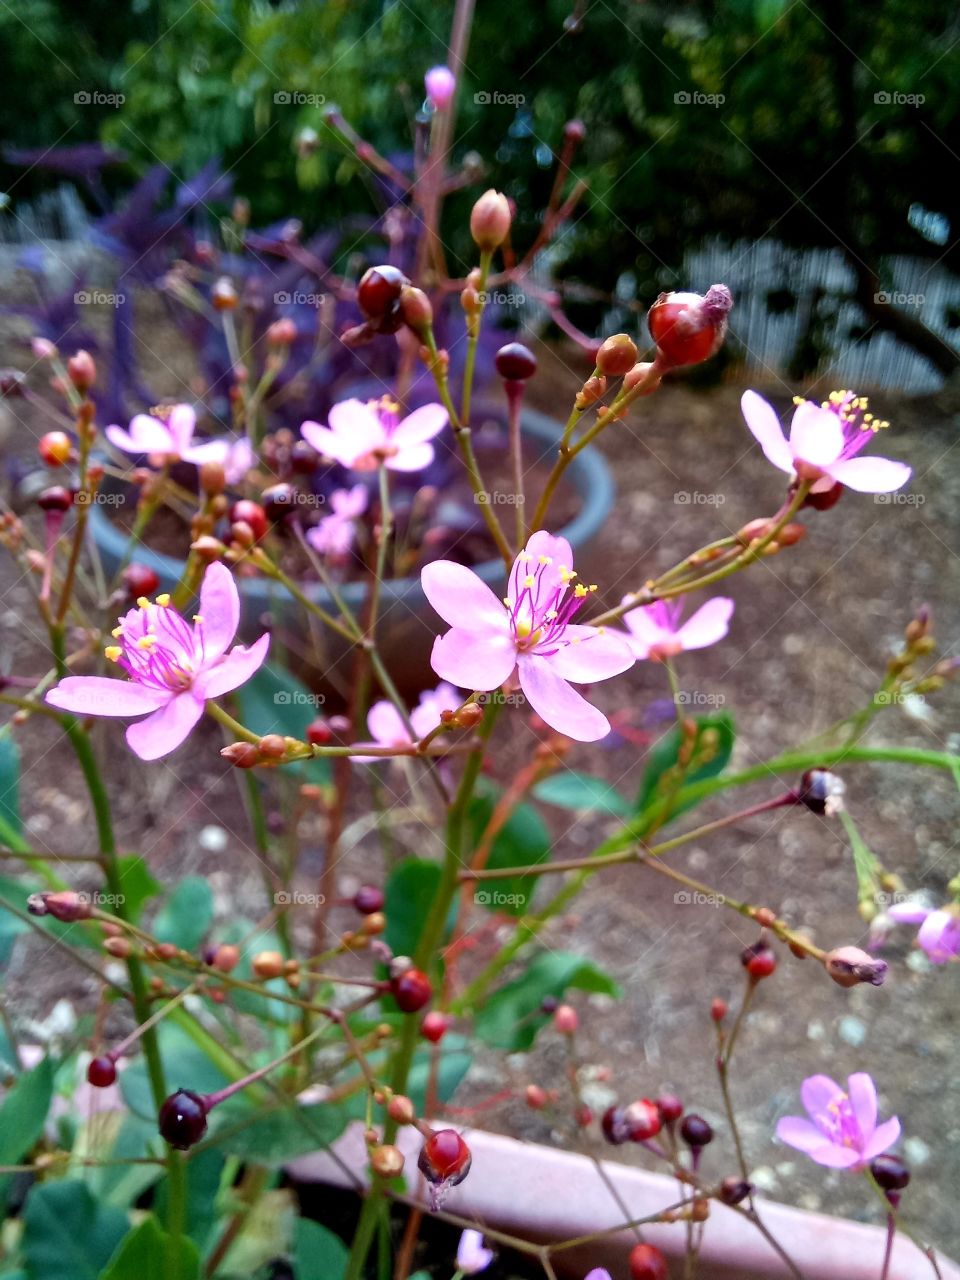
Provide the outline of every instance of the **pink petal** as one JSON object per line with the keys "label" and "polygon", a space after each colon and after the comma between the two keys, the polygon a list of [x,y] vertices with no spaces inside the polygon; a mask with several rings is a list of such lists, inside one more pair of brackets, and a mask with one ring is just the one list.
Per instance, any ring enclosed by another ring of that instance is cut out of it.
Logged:
{"label": "pink petal", "polygon": [[331,494],[330,503],[333,514],[344,519],[353,519],[362,515],[366,510],[369,499],[368,491],[365,485],[357,484],[348,490],[344,489],[336,490]]}
{"label": "pink petal", "polygon": [[629,630],[628,642],[636,658],[643,660],[647,658],[652,647],[670,641],[674,638],[673,632],[660,626],[653,611],[653,606],[641,606],[626,613],[623,619]]}
{"label": "pink petal", "polygon": [[574,690],[554,668],[552,660],[529,654],[521,654],[518,659],[518,672],[521,689],[534,710],[546,723],[559,732],[578,741],[596,741],[610,733],[610,724],[606,717]]}
{"label": "pink petal", "polygon": [[367,726],[372,738],[381,746],[392,746],[409,743],[411,739],[395,706],[387,700],[381,700],[372,705],[367,717]]}
{"label": "pink petal", "polygon": [[726,636],[735,605],[731,598],[717,597],[708,601],[689,618],[678,631],[676,637],[684,650],[699,649],[714,644]]}
{"label": "pink petal", "polygon": [[634,664],[635,657],[625,637],[618,631],[573,624],[566,627],[559,649],[549,659],[552,668],[562,679],[582,683],[590,683],[606,679],[621,673]]}
{"label": "pink petal", "polygon": [[314,449],[324,457],[330,458],[348,467],[366,451],[358,447],[353,440],[344,435],[340,435],[315,422],[305,421],[301,426],[301,435]]}
{"label": "pink petal", "polygon": [[226,478],[229,484],[239,484],[254,465],[255,459],[254,452],[247,438],[240,438],[230,444],[225,465]]}
{"label": "pink petal", "polygon": [[134,453],[159,453],[168,454],[175,451],[174,442],[166,426],[158,420],[146,414],[138,414],[131,420],[129,433],[116,425],[108,426],[105,431],[107,438],[117,447],[124,451]]}
{"label": "pink petal", "polygon": [[163,757],[177,748],[187,737],[203,713],[203,702],[190,692],[185,692],[170,699],[165,706],[148,717],[129,726],[126,731],[126,740],[131,749],[143,760],[150,761]]}
{"label": "pink petal", "polygon": [[177,450],[182,457],[185,451],[190,445],[194,433],[196,422],[196,414],[191,406],[182,403],[173,406],[168,417],[168,426],[170,433],[177,445]]}
{"label": "pink petal", "polygon": [[230,453],[230,446],[228,440],[210,440],[181,450],[180,455],[182,459],[199,467],[209,462],[225,464]]}
{"label": "pink petal", "polygon": [[[515,560],[509,578],[508,593],[511,599],[517,600],[521,592],[523,581],[529,573],[536,573],[539,585],[538,596],[541,601],[548,599],[551,594],[562,589],[572,572],[573,556],[569,542],[563,537],[553,535],[543,529],[533,533],[528,540],[523,551]],[[540,564],[541,560],[549,563]]]}
{"label": "pink petal", "polygon": [[795,458],[804,460],[814,466],[827,466],[840,457],[844,446],[844,432],[837,414],[812,402],[804,401],[795,410],[790,433],[790,446]]}
{"label": "pink petal", "polygon": [[888,908],[887,915],[898,924],[921,925],[931,913],[931,908],[926,907],[919,903],[910,901],[894,904]]}
{"label": "pink petal", "polygon": [[827,1142],[823,1147],[808,1153],[814,1161],[828,1168],[847,1169],[863,1164],[863,1154],[854,1149]]}
{"label": "pink petal", "polygon": [[877,1097],[875,1084],[868,1073],[861,1072],[851,1075],[848,1079],[848,1094],[855,1119],[862,1135],[866,1138],[875,1130],[877,1115]]}
{"label": "pink petal", "polygon": [[499,687],[511,674],[516,664],[516,652],[514,643],[508,631],[498,633],[454,628],[435,640],[431,656],[432,669],[442,678],[468,690],[490,691]]}
{"label": "pink petal", "polygon": [[421,470],[430,465],[434,459],[435,453],[434,447],[427,443],[421,443],[408,446],[400,445],[398,453],[387,458],[385,464],[388,470],[403,472],[413,472]]}
{"label": "pink petal", "polygon": [[810,1115],[815,1117],[828,1110],[830,1106],[844,1091],[842,1087],[830,1078],[821,1074],[805,1078],[801,1087],[801,1099],[805,1108]]}
{"label": "pink petal", "polygon": [[784,471],[792,473],[794,469],[792,452],[784,436],[780,421],[773,407],[754,391],[748,390],[742,395],[741,406],[747,426],[759,443],[767,459],[775,466]]}
{"label": "pink petal", "polygon": [[239,594],[232,575],[225,565],[219,562],[214,562],[208,566],[201,584],[199,606],[199,615],[202,620],[198,627],[203,637],[203,668],[211,667],[225,652],[233,641],[239,625],[240,613]]}
{"label": "pink petal", "polygon": [[[427,565],[421,571],[421,584],[428,601],[443,620],[453,627],[467,626],[509,634],[509,619],[505,607],[488,586],[471,570],[455,562],[440,559]],[[478,687],[471,684],[463,686],[472,689]],[[451,678],[456,685],[464,683]]]}
{"label": "pink petal", "polygon": [[829,1141],[820,1129],[809,1120],[795,1116],[786,1116],[779,1121],[776,1128],[776,1134],[780,1141],[808,1154],[825,1145],[829,1145]]}
{"label": "pink petal", "polygon": [[918,943],[933,963],[939,964],[946,963],[960,952],[960,920],[945,910],[935,910],[927,916],[920,928],[917,937]]}
{"label": "pink petal", "polygon": [[862,1152],[862,1157],[865,1162],[871,1160],[885,1151],[896,1142],[900,1135],[901,1127],[898,1117],[892,1118],[878,1126],[866,1143]]}
{"label": "pink petal", "polygon": [[387,442],[387,433],[377,412],[366,403],[357,399],[351,399],[334,405],[328,415],[328,423],[331,430],[342,438],[348,441],[355,450],[355,456],[366,453]]}
{"label": "pink petal", "polygon": [[595,1268],[589,1272],[585,1278],[585,1280],[612,1280],[609,1272],[603,1268]]}
{"label": "pink petal", "polygon": [[421,696],[417,707],[413,709],[410,715],[411,723],[417,740],[421,739],[440,723],[442,710],[457,710],[465,699],[450,683],[443,681],[433,690],[424,692]]}
{"label": "pink petal", "polygon": [[163,691],[154,691],[132,681],[93,676],[89,677],[66,677],[46,693],[45,700],[48,704],[77,715],[118,717],[139,716],[155,710],[166,702],[170,695]]}
{"label": "pink petal", "polygon": [[423,406],[415,410],[403,419],[391,434],[390,438],[392,443],[402,447],[422,443],[432,439],[444,428],[448,421],[448,411],[440,404],[433,403]]}
{"label": "pink petal", "polygon": [[248,648],[241,645],[236,646],[213,667],[202,670],[193,683],[194,696],[202,700],[215,698],[240,687],[256,673],[266,659],[270,644],[270,635],[266,633]]}
{"label": "pink petal", "polygon": [[901,488],[911,477],[912,469],[904,463],[880,457],[866,456],[835,462],[826,469],[833,479],[858,492],[887,493]]}

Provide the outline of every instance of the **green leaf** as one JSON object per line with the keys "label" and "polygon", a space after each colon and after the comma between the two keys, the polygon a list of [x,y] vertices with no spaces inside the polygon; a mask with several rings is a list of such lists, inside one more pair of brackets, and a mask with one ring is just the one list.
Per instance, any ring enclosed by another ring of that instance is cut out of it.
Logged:
{"label": "green leaf", "polygon": [[45,1057],[34,1069],[21,1075],[6,1093],[0,1111],[0,1165],[17,1165],[41,1137],[53,1094],[53,1069],[49,1058]]}
{"label": "green leaf", "polygon": [[[734,723],[729,713],[723,712],[716,715],[697,718],[697,733],[689,766],[683,774],[682,782],[684,786],[717,776],[726,768],[732,754],[735,738]],[[676,769],[681,741],[680,728],[675,726],[651,748],[635,807],[635,812],[643,812],[661,800],[669,804],[672,787],[678,775]],[[672,817],[693,807],[698,802],[691,800],[669,808]]]}
{"label": "green leaf", "polygon": [[[323,703],[322,696],[315,694],[293,674],[283,668],[267,663],[236,692],[242,723],[260,736],[276,733],[304,740],[308,725],[320,714]],[[315,783],[328,781],[330,777],[329,761],[322,759],[298,762],[284,767],[285,772],[293,771]]]}
{"label": "green leaf", "polygon": [[155,937],[162,942],[170,942],[187,951],[195,950],[207,932],[213,919],[214,909],[212,888],[206,878],[197,876],[187,876],[180,882],[161,908],[154,919],[152,931]]}
{"label": "green leaf", "polygon": [[19,805],[20,755],[18,744],[9,732],[0,732],[0,817],[18,834],[22,833],[22,824]]}
{"label": "green leaf", "polygon": [[139,919],[141,911],[147,901],[161,892],[162,886],[153,878],[146,860],[142,856],[134,854],[118,859],[118,873],[125,899],[126,917],[135,924]]}
{"label": "green leaf", "polygon": [[436,1053],[428,1045],[417,1049],[408,1077],[406,1092],[413,1102],[418,1116],[427,1110],[427,1096],[434,1059],[436,1055],[436,1094],[439,1102],[446,1102],[452,1097],[469,1070],[473,1057],[466,1037],[448,1032]]}
{"label": "green leaf", "polygon": [[343,1280],[349,1258],[349,1250],[338,1236],[318,1223],[305,1218],[298,1218],[295,1226],[293,1249],[294,1280]]}
{"label": "green leaf", "polygon": [[[162,1229],[155,1218],[151,1216],[129,1232],[122,1241],[107,1267],[102,1273],[100,1280],[165,1280],[171,1273],[171,1257],[174,1248],[172,1237]],[[200,1258],[196,1245],[186,1237],[180,1237],[177,1249],[177,1273],[179,1280],[196,1280],[199,1274]]]}
{"label": "green leaf", "polygon": [[267,1105],[254,1111],[248,1104],[223,1113],[217,1126],[207,1139],[218,1151],[269,1166],[278,1166],[295,1157],[328,1146],[340,1136],[348,1119],[340,1107],[328,1103],[305,1107],[294,1104],[271,1111]]}
{"label": "green leaf", "polygon": [[606,813],[616,816],[626,816],[632,811],[629,801],[603,779],[569,770],[564,770],[545,779],[534,788],[532,794],[536,799],[563,808],[581,811]]}
{"label": "green leaf", "polygon": [[[548,859],[550,848],[549,832],[536,810],[526,804],[519,804],[513,810],[493,841],[486,864],[487,869],[494,870],[501,867],[536,865]],[[475,902],[491,911],[518,917],[528,912],[536,884],[536,877],[518,877],[477,884],[473,897]],[[496,791],[489,789],[475,796],[469,807],[468,814],[475,845],[479,842],[498,801]]]}
{"label": "green leaf", "polygon": [[618,996],[619,988],[612,978],[591,962],[573,953],[545,952],[537,956],[520,977],[492,994],[475,1017],[474,1028],[476,1035],[487,1044],[509,1051],[522,1051],[531,1048],[537,1034],[550,1018],[540,1011],[545,996],[561,998],[569,988]]}
{"label": "green leaf", "polygon": [[29,1280],[97,1280],[127,1233],[128,1221],[126,1213],[96,1202],[84,1182],[66,1180],[36,1186],[31,1190],[26,1203],[22,1251]]}
{"label": "green leaf", "polygon": [[426,918],[437,891],[441,875],[439,864],[416,858],[409,858],[398,863],[389,876],[385,890],[385,913],[388,921],[384,939],[396,955],[412,955],[415,950]]}

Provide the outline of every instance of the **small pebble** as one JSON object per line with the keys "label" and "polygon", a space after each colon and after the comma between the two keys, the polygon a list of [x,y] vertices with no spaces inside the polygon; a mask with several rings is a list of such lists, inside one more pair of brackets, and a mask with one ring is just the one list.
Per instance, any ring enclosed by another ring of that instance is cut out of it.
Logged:
{"label": "small pebble", "polygon": [[212,853],[222,853],[227,849],[229,839],[227,831],[222,826],[210,824],[202,827],[198,835],[198,842],[201,848]]}
{"label": "small pebble", "polygon": [[840,1021],[838,1030],[840,1037],[847,1043],[855,1047],[861,1046],[867,1038],[867,1027],[861,1020],[852,1016],[845,1016]]}

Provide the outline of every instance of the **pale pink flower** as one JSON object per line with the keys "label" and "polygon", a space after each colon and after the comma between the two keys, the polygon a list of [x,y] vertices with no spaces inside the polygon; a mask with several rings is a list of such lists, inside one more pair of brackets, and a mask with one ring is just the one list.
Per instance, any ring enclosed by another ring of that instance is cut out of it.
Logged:
{"label": "pale pink flower", "polygon": [[477,1230],[468,1229],[463,1231],[458,1247],[456,1258],[457,1269],[465,1276],[472,1276],[478,1274],[489,1266],[494,1257],[493,1251],[485,1246],[483,1234]]}
{"label": "pale pink flower", "polygon": [[533,534],[511,568],[506,598],[501,602],[476,574],[458,563],[442,560],[426,565],[420,577],[428,601],[452,629],[435,640],[430,661],[437,674],[461,687],[479,691],[493,691],[516,673],[521,690],[536,713],[556,731],[583,742],[604,738],[611,728],[606,717],[571,687],[571,683],[593,683],[621,673],[631,666],[635,658],[624,638],[603,628],[573,624],[573,617],[594,588],[575,584],[571,547],[565,539],[540,530]]}
{"label": "pale pink flower", "polygon": [[144,598],[121,619],[113,634],[117,642],[105,651],[129,677],[126,681],[100,677],[67,676],[46,693],[47,703],[76,715],[126,718],[146,716],[126,729],[127,744],[142,760],[153,760],[167,755],[184,741],[203,714],[205,702],[240,687],[259,669],[266,657],[271,637],[265,633],[252,647],[231,646],[239,625],[240,607],[238,591],[230,571],[220,562],[208,565],[200,590],[199,613],[190,624],[162,594],[154,605]]}
{"label": "pale pink flower", "polygon": [[856,457],[879,428],[887,425],[864,413],[866,401],[849,391],[832,392],[828,401],[821,404],[803,400],[795,407],[789,438],[785,438],[776,409],[754,391],[747,390],[740,401],[747,425],[770,462],[782,471],[806,480],[814,479],[813,492],[824,492],[837,483],[861,492],[884,493],[900,489],[909,479],[913,471],[906,464],[880,457]]}
{"label": "pale pink flower", "polygon": [[438,65],[430,69],[425,76],[425,90],[427,98],[436,111],[446,109],[452,103],[456,89],[456,79],[452,71],[444,65]]}
{"label": "pale pink flower", "polygon": [[779,1139],[810,1156],[816,1162],[831,1168],[859,1170],[895,1143],[900,1133],[900,1121],[895,1117],[877,1125],[877,1088],[868,1073],[855,1073],[849,1077],[846,1090],[824,1074],[806,1078],[801,1087],[801,1099],[810,1119],[788,1115],[778,1122],[776,1133]]}
{"label": "pale pink flower", "polygon": [[[441,682],[436,688],[421,693],[418,704],[410,713],[409,718],[414,734],[412,738],[397,709],[391,701],[383,700],[374,703],[367,715],[367,726],[374,744],[383,747],[403,747],[420,740],[441,723],[441,713],[445,710],[453,711],[460,707],[464,699],[449,683]],[[360,763],[375,762],[382,757],[354,756],[353,760]]]}
{"label": "pale pink flower", "polygon": [[[639,660],[648,659],[660,660],[683,651],[708,647],[726,636],[734,609],[734,601],[730,598],[716,597],[708,601],[681,624],[684,596],[671,601],[660,601],[633,609],[625,614],[623,619],[631,633],[624,637]],[[621,603],[626,603],[631,598],[626,595]]]}
{"label": "pale pink flower", "polygon": [[448,420],[447,410],[440,404],[429,404],[418,408],[401,420],[396,403],[387,396],[367,402],[352,398],[334,405],[328,414],[328,427],[309,420],[300,425],[303,437],[320,454],[356,471],[376,470],[381,464],[392,470],[407,472],[420,471],[434,460],[434,446],[428,442],[441,432]]}
{"label": "pale pink flower", "polygon": [[933,909],[916,902],[905,902],[892,905],[887,913],[897,924],[915,924],[920,926],[916,941],[933,964],[945,964],[960,957],[960,918],[955,912],[942,908]]}
{"label": "pale pink flower", "polygon": [[337,489],[330,496],[331,514],[323,517],[316,526],[306,532],[307,542],[321,555],[335,561],[344,561],[354,544],[356,532],[355,522],[367,509],[369,495],[365,485],[359,484],[349,489]]}
{"label": "pale pink flower", "polygon": [[127,431],[116,425],[107,425],[105,435],[116,448],[133,455],[147,455],[153,465],[160,465],[164,462],[182,460],[200,466],[210,461],[224,465],[227,483],[238,484],[254,464],[253,450],[246,438],[212,440],[194,444],[193,437],[196,425],[196,413],[189,404],[177,404],[166,410],[163,418],[147,414],[134,415]]}

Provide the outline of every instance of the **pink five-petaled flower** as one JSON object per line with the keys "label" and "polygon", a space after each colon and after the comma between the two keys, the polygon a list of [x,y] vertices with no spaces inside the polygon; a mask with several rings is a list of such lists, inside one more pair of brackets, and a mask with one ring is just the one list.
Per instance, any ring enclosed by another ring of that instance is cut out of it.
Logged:
{"label": "pink five-petaled flower", "polygon": [[316,527],[306,531],[307,542],[319,553],[334,561],[344,561],[352,547],[355,537],[355,522],[366,510],[369,497],[366,485],[359,484],[349,489],[336,489],[330,496],[331,514],[322,518]]}
{"label": "pink five-petaled flower", "polygon": [[916,924],[920,926],[916,941],[933,964],[945,964],[960,957],[960,917],[953,911],[942,908],[928,908],[917,902],[905,902],[892,905],[886,914],[898,924]]}
{"label": "pink five-petaled flower", "polygon": [[114,446],[127,453],[145,455],[159,463],[169,460],[183,460],[199,467],[208,462],[223,464],[228,484],[240,483],[253,464],[253,452],[246,438],[213,440],[192,444],[197,415],[189,404],[176,404],[162,411],[156,409],[153,414],[139,414],[134,416],[127,431],[116,425],[107,426],[104,433]]}
{"label": "pink five-petaled flower", "polygon": [[438,675],[464,688],[490,692],[506,682],[516,669],[520,687],[533,709],[553,729],[579,741],[595,741],[610,731],[608,719],[571,687],[569,682],[588,683],[603,680],[629,669],[635,658],[623,637],[598,627],[572,624],[573,617],[594,588],[575,584],[571,549],[566,539],[538,530],[512,565],[506,598],[501,602],[478,576],[460,564],[443,560],[426,565],[421,574],[422,587],[431,605],[453,629],[435,640],[430,662]]}
{"label": "pink five-petaled flower", "polygon": [[458,1271],[465,1276],[472,1276],[478,1274],[489,1266],[494,1257],[493,1251],[485,1246],[483,1234],[477,1230],[467,1229],[462,1232],[457,1251],[456,1262]]}
{"label": "pink five-petaled flower", "polygon": [[443,429],[449,419],[446,409],[440,404],[428,404],[417,409],[401,420],[396,403],[386,396],[378,401],[345,400],[330,408],[327,428],[309,419],[301,425],[301,433],[306,441],[322,455],[356,471],[375,471],[382,462],[390,470],[409,472],[421,470],[434,460],[434,448],[429,442]]}
{"label": "pink five-petaled flower", "polygon": [[[368,729],[375,744],[384,747],[401,747],[423,738],[441,723],[441,713],[445,710],[454,711],[462,705],[463,698],[449,683],[441,682],[435,689],[422,692],[418,704],[410,713],[409,718],[414,737],[410,735],[397,709],[390,701],[381,700],[373,704],[367,716]],[[354,761],[360,763],[377,762],[381,757],[353,756]]]}
{"label": "pink five-petaled flower", "polygon": [[771,405],[754,391],[748,390],[742,395],[741,406],[747,425],[771,463],[788,474],[797,474],[801,480],[813,480],[812,492],[825,492],[838,483],[861,492],[882,493],[891,492],[903,486],[912,474],[911,468],[903,463],[880,457],[856,457],[879,428],[889,425],[864,412],[867,402],[850,391],[834,391],[823,405],[801,400],[795,408],[788,440],[784,435],[777,413]]}
{"label": "pink five-petaled flower", "polygon": [[778,1123],[776,1132],[780,1140],[804,1152],[816,1162],[831,1168],[861,1169],[893,1144],[900,1135],[900,1123],[896,1116],[877,1126],[877,1095],[873,1080],[868,1073],[855,1073],[849,1077],[847,1091],[826,1075],[816,1075],[806,1078],[801,1087],[801,1099],[810,1119],[793,1116],[784,1117]]}
{"label": "pink five-petaled flower", "polygon": [[[684,624],[680,623],[684,597],[680,596],[674,602],[658,601],[650,605],[638,607],[623,615],[630,634],[624,636],[638,660],[662,660],[683,651],[708,647],[726,636],[734,609],[734,600],[723,597],[713,598],[700,607]],[[626,595],[621,603],[626,603],[631,598]]]}
{"label": "pink five-petaled flower", "polygon": [[265,633],[252,647],[230,647],[239,625],[239,597],[232,575],[223,564],[213,563],[206,570],[200,592],[200,612],[190,624],[162,594],[154,605],[144,598],[120,620],[113,634],[117,642],[105,651],[128,675],[127,681],[101,677],[67,677],[45,695],[48,704],[80,716],[132,717],[147,716],[126,728],[127,745],[144,761],[166,756],[184,741],[203,713],[205,702],[240,687],[257,671],[266,658],[270,637]]}
{"label": "pink five-petaled flower", "polygon": [[425,76],[425,90],[428,101],[437,110],[442,110],[448,107],[452,101],[456,90],[456,79],[452,71],[446,65],[439,65],[429,69]]}

